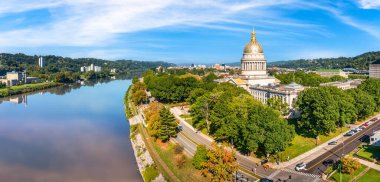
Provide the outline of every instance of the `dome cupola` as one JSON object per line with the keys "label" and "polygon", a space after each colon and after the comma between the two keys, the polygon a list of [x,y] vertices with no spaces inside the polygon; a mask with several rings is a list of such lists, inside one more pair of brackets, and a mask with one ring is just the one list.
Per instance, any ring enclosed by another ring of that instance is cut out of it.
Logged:
{"label": "dome cupola", "polygon": [[247,43],[244,49],[244,53],[247,54],[252,54],[263,53],[263,49],[260,43],[257,42],[255,32],[253,29],[251,36],[251,38],[250,42]]}

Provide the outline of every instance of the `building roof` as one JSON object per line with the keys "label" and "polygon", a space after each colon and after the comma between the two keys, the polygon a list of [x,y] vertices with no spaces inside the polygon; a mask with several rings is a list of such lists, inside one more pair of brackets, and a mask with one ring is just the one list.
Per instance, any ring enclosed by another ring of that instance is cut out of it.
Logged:
{"label": "building roof", "polygon": [[342,70],[338,69],[318,69],[317,72],[344,72]]}
{"label": "building roof", "polygon": [[380,59],[377,59],[377,60],[371,63],[372,64],[380,64]]}
{"label": "building roof", "polygon": [[232,81],[236,83],[237,85],[241,85],[246,84],[248,83],[240,78],[233,78]]}

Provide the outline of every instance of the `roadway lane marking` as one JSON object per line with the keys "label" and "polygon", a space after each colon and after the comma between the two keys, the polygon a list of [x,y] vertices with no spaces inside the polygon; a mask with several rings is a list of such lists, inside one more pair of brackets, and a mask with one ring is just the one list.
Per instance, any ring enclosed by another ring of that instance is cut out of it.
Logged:
{"label": "roadway lane marking", "polygon": [[[332,153],[330,154],[310,167],[306,170],[308,171],[313,168],[320,164],[320,163],[333,155],[339,151],[344,147],[345,143],[343,141],[343,145],[341,147],[339,146],[337,147],[339,148],[334,151],[328,150]],[[346,144],[347,145],[348,145],[355,141],[359,138],[364,136],[365,134],[367,132],[364,132],[364,134],[360,134],[356,135],[357,136]],[[378,121],[372,125],[369,127],[368,127],[366,131],[371,131],[369,130],[377,126],[379,121]],[[309,163],[312,162],[311,160]],[[347,139],[348,140],[351,138]]]}
{"label": "roadway lane marking", "polygon": [[317,175],[308,173],[301,172],[299,171],[295,171],[290,169],[284,168],[286,169],[281,169],[281,171],[287,172],[295,174],[302,175],[315,178],[321,178],[321,175]]}

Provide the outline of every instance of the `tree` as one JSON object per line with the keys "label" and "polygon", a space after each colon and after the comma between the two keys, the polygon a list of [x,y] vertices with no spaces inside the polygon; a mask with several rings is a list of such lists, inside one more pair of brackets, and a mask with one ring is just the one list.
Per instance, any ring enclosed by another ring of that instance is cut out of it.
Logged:
{"label": "tree", "polygon": [[296,104],[301,114],[301,119],[299,123],[300,127],[304,130],[303,133],[306,134],[310,134],[316,138],[316,143],[318,143],[318,138],[321,134],[325,135],[330,133],[331,131],[335,131],[336,127],[336,123],[339,119],[339,113],[338,104],[333,96],[330,92],[329,87],[321,87],[317,88],[313,88],[305,89],[298,97]]}
{"label": "tree", "polygon": [[207,152],[208,159],[203,170],[203,174],[210,177],[213,181],[232,181],[233,179],[233,175],[238,169],[238,165],[236,161],[235,154],[233,151],[226,149],[225,145],[221,146],[217,146],[217,144],[216,143],[212,143],[212,149]]}
{"label": "tree", "polygon": [[159,130],[161,125],[160,110],[164,107],[161,103],[155,102],[151,102],[153,103],[149,103],[148,107],[144,110],[145,122],[148,126],[148,131],[149,135],[157,139],[159,136]]}
{"label": "tree", "polygon": [[164,141],[168,141],[172,136],[176,135],[177,129],[177,123],[174,116],[171,114],[169,109],[165,107],[163,107],[160,111],[160,125],[158,133],[158,138]]}
{"label": "tree", "polygon": [[367,93],[360,89],[354,88],[356,89],[351,89],[347,91],[353,98],[354,100],[354,106],[356,109],[356,113],[358,117],[358,119],[363,119],[370,115],[374,112],[376,108],[376,104],[372,96],[367,94]]}
{"label": "tree", "polygon": [[358,88],[364,91],[368,94],[369,94],[373,97],[377,107],[376,109],[377,111],[380,107],[380,79],[379,79],[370,78],[366,80],[359,85]]}
{"label": "tree", "polygon": [[145,91],[146,90],[139,90],[135,92],[130,96],[132,97],[132,101],[138,105],[142,103],[147,100],[147,95]]}
{"label": "tree", "polygon": [[267,100],[267,105],[273,109],[280,111],[283,116],[285,116],[289,114],[289,105],[280,98],[272,97]]}
{"label": "tree", "polygon": [[353,157],[344,157],[341,159],[342,171],[343,173],[347,173],[351,175],[352,174],[361,167],[361,165],[357,160],[352,158]]}
{"label": "tree", "polygon": [[192,160],[192,164],[196,169],[200,170],[204,168],[205,166],[205,162],[207,162],[208,158],[207,156],[208,150],[207,150],[205,145],[198,145],[195,153]]}

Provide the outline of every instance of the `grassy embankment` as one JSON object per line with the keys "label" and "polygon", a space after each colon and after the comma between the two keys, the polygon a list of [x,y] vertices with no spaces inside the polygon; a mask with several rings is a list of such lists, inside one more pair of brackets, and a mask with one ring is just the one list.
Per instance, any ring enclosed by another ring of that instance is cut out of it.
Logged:
{"label": "grassy embankment", "polygon": [[58,86],[62,85],[61,83],[51,82],[44,82],[42,83],[30,84],[26,84],[22,85],[9,87],[0,89],[0,97],[3,97],[15,95],[25,93],[41,90]]}

